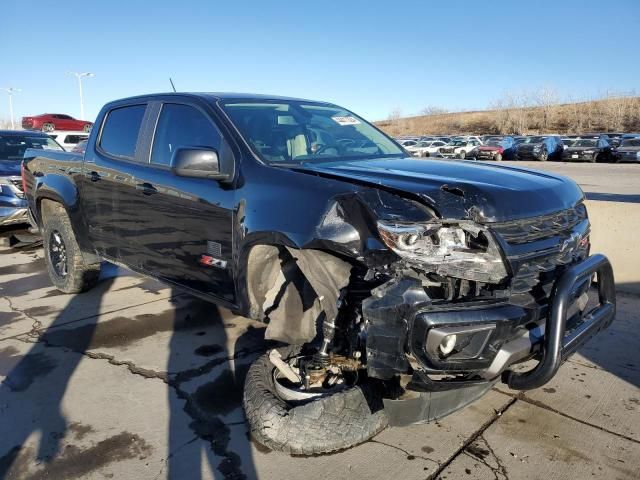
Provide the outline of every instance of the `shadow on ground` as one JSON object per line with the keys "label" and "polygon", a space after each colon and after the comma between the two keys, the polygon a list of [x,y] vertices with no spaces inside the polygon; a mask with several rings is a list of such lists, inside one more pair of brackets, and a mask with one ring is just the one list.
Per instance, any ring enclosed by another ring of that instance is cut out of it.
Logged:
{"label": "shadow on ground", "polygon": [[[111,321],[99,322],[101,300],[110,288],[113,278],[123,271],[104,264],[102,280],[90,297],[85,294],[73,295],[48,328],[42,331],[33,331],[30,341],[34,342],[26,354],[19,355],[17,349],[9,347],[0,350],[0,373],[6,377],[0,385],[0,411],[3,415],[3,449],[0,453],[0,478],[69,478],[73,472],[89,473],[101,464],[87,455],[72,457],[86,466],[61,461],[68,431],[74,427],[64,415],[62,404],[71,378],[81,361],[104,361],[99,352],[102,347],[129,343],[141,328],[157,334],[153,322],[172,322],[165,375],[161,375],[168,388],[169,425],[156,425],[153,429],[168,432],[165,475],[171,479],[200,479],[208,470],[217,478],[239,479],[256,477],[249,438],[242,413],[242,391],[248,366],[264,347],[263,329],[250,327],[232,341],[226,334],[229,324],[224,324],[217,308],[212,304],[172,291],[171,302],[175,308],[155,318],[151,315],[143,320],[147,325],[140,325],[140,320],[128,331],[125,322],[121,322],[114,332]],[[46,395],[34,401],[28,391],[37,378]],[[79,326],[69,325],[69,312],[76,311],[80,305],[83,310],[83,320]],[[2,404],[20,405],[15,412],[2,411]],[[185,426],[193,432],[192,440],[185,444]],[[99,442],[104,455],[109,455],[109,445]],[[60,362],[60,351],[53,348],[77,353],[67,353]],[[34,433],[38,434],[36,448],[32,446]],[[133,374],[122,370],[121,376]],[[25,402],[15,402],[22,396]],[[196,362],[185,361],[196,357]]]}

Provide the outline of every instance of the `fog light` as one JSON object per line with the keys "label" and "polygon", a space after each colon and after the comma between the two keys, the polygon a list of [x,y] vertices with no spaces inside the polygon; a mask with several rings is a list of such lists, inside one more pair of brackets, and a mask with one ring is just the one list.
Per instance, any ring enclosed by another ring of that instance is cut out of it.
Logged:
{"label": "fog light", "polygon": [[449,355],[453,351],[456,344],[457,339],[457,335],[453,334],[454,335],[448,335],[444,337],[439,346],[440,351],[444,356]]}

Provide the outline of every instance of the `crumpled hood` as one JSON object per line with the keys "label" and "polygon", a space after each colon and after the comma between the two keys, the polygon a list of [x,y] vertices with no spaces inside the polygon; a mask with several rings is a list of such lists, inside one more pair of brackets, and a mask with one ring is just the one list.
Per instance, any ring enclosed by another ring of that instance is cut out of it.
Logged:
{"label": "crumpled hood", "polygon": [[574,181],[564,177],[528,169],[466,161],[453,161],[425,160],[408,157],[406,158],[380,159],[315,163],[307,163],[294,168],[299,172],[320,174],[374,187],[381,187],[407,197],[416,198],[432,207],[444,218],[471,219],[484,222],[503,221],[537,216],[555,212],[572,207],[584,197],[583,192]]}
{"label": "crumpled hood", "polygon": [[21,176],[21,160],[0,160],[0,176]]}

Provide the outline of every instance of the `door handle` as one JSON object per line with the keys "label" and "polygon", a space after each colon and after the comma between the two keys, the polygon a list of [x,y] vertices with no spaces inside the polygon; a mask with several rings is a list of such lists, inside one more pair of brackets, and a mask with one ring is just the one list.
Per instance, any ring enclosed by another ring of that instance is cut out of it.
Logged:
{"label": "door handle", "polygon": [[100,180],[101,177],[99,173],[95,171],[91,171],[89,175],[90,175],[90,179],[92,182],[96,182]]}
{"label": "door handle", "polygon": [[152,195],[156,193],[157,193],[157,189],[151,184],[147,182],[140,184],[136,184],[136,189],[141,191],[145,195]]}

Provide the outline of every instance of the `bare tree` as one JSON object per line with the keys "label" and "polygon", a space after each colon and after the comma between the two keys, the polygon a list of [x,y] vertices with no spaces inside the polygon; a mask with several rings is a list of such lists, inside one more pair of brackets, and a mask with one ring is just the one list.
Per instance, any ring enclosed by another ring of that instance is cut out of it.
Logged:
{"label": "bare tree", "polygon": [[543,131],[548,131],[553,120],[552,117],[556,106],[559,102],[559,97],[555,89],[548,87],[541,87],[532,94],[535,104],[541,108],[542,118],[541,124],[540,126]]}
{"label": "bare tree", "polygon": [[448,113],[448,110],[442,107],[430,105],[422,109],[420,112],[421,115],[426,116],[439,115]]}

